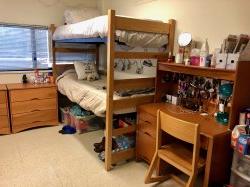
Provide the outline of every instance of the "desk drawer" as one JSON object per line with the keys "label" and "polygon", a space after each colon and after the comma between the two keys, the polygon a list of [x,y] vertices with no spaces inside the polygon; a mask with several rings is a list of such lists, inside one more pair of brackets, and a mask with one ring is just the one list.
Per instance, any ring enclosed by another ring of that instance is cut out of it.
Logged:
{"label": "desk drawer", "polygon": [[149,123],[151,122],[143,121],[139,120],[138,129],[140,131],[147,134],[153,138],[155,139],[156,137],[156,125],[154,124]]}
{"label": "desk drawer", "polygon": [[8,102],[7,101],[6,92],[4,91],[0,91],[0,104],[4,104]]}
{"label": "desk drawer", "polygon": [[15,102],[11,104],[11,108],[12,114],[17,114],[33,112],[38,111],[42,111],[47,110],[56,109],[57,105],[57,100],[54,98],[50,99],[39,100],[24,101],[26,102]]}
{"label": "desk drawer", "polygon": [[0,116],[4,116],[8,115],[8,113],[6,103],[4,104],[0,104]]}
{"label": "desk drawer", "polygon": [[153,117],[152,115],[142,111],[139,111],[139,120],[149,123],[150,123],[154,125],[158,124],[157,123],[157,119],[154,115]]}
{"label": "desk drawer", "polygon": [[11,102],[27,101],[34,100],[39,100],[51,98],[56,98],[57,96],[57,90],[53,87],[51,88],[40,88],[19,90],[11,90],[10,95]]}
{"label": "desk drawer", "polygon": [[142,159],[146,161],[149,165],[151,163],[153,156],[155,152],[155,143],[156,145],[155,139],[154,139],[149,135],[148,134],[141,131],[137,131],[137,136],[136,153],[137,159]]}
{"label": "desk drawer", "polygon": [[57,121],[57,110],[55,109],[52,110],[40,111],[29,112],[31,113],[18,114],[12,115],[12,124],[13,128],[14,128],[19,125],[31,124],[40,123],[44,122],[44,125],[47,125],[46,122],[51,121]]}

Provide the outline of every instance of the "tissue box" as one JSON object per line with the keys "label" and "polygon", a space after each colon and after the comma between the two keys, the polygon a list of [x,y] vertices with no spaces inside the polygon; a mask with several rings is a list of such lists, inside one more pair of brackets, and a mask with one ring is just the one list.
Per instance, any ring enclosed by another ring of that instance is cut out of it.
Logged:
{"label": "tissue box", "polygon": [[218,53],[216,56],[216,68],[221,69],[225,69],[226,67],[228,54],[226,53]]}
{"label": "tissue box", "polygon": [[231,70],[235,70],[236,69],[240,54],[235,54],[229,53],[227,57],[227,60],[226,69]]}

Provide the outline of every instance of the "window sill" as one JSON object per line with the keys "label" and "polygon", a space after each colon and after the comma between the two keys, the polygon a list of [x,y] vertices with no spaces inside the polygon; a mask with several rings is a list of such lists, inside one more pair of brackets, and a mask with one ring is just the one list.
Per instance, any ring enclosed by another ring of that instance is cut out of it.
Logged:
{"label": "window sill", "polygon": [[[0,74],[25,74],[32,73],[35,71],[33,70],[25,70],[23,71],[0,71]],[[50,70],[39,70],[39,72],[44,72],[44,73],[48,72],[52,72],[51,68]]]}

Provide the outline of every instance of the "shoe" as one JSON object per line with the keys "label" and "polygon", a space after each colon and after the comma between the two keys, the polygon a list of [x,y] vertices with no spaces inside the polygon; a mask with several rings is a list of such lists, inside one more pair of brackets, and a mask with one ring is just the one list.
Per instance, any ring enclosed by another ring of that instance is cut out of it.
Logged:
{"label": "shoe", "polygon": [[65,125],[62,129],[62,130],[59,131],[59,133],[64,134],[75,134],[76,133],[76,129],[75,128],[68,125],[66,127]]}
{"label": "shoe", "polygon": [[103,137],[101,142],[97,143],[94,143],[94,147],[98,147],[103,144],[105,144],[105,137]]}

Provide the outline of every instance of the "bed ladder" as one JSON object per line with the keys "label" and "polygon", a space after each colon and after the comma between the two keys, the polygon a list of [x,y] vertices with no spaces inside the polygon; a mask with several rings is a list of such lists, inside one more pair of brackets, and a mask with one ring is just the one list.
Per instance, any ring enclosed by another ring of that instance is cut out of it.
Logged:
{"label": "bed ladder", "polygon": [[[115,90],[151,87],[155,87],[155,78],[125,79],[127,80],[114,80],[114,61],[116,58],[133,59],[148,59],[152,58],[157,59],[166,59],[169,51],[173,55],[174,40],[175,24],[175,20],[169,20],[169,23],[165,23],[161,22],[144,20],[135,19],[116,16],[114,10],[108,10],[108,19],[107,62],[107,85],[106,108],[106,120],[105,143],[105,169],[108,171],[112,169],[112,165],[124,160],[132,159],[135,155],[135,148],[130,149],[118,152],[112,152],[112,137],[115,136],[122,135],[127,133],[136,132],[136,126],[131,126],[119,129],[113,129],[113,114],[115,110],[128,108],[131,107],[135,107],[141,104],[149,103],[154,101],[154,95],[150,95],[137,97],[129,98],[118,100],[114,100],[113,96]],[[168,48],[166,52],[115,52],[115,30],[124,30],[142,32],[148,32],[164,34],[169,34],[169,43]]]}

